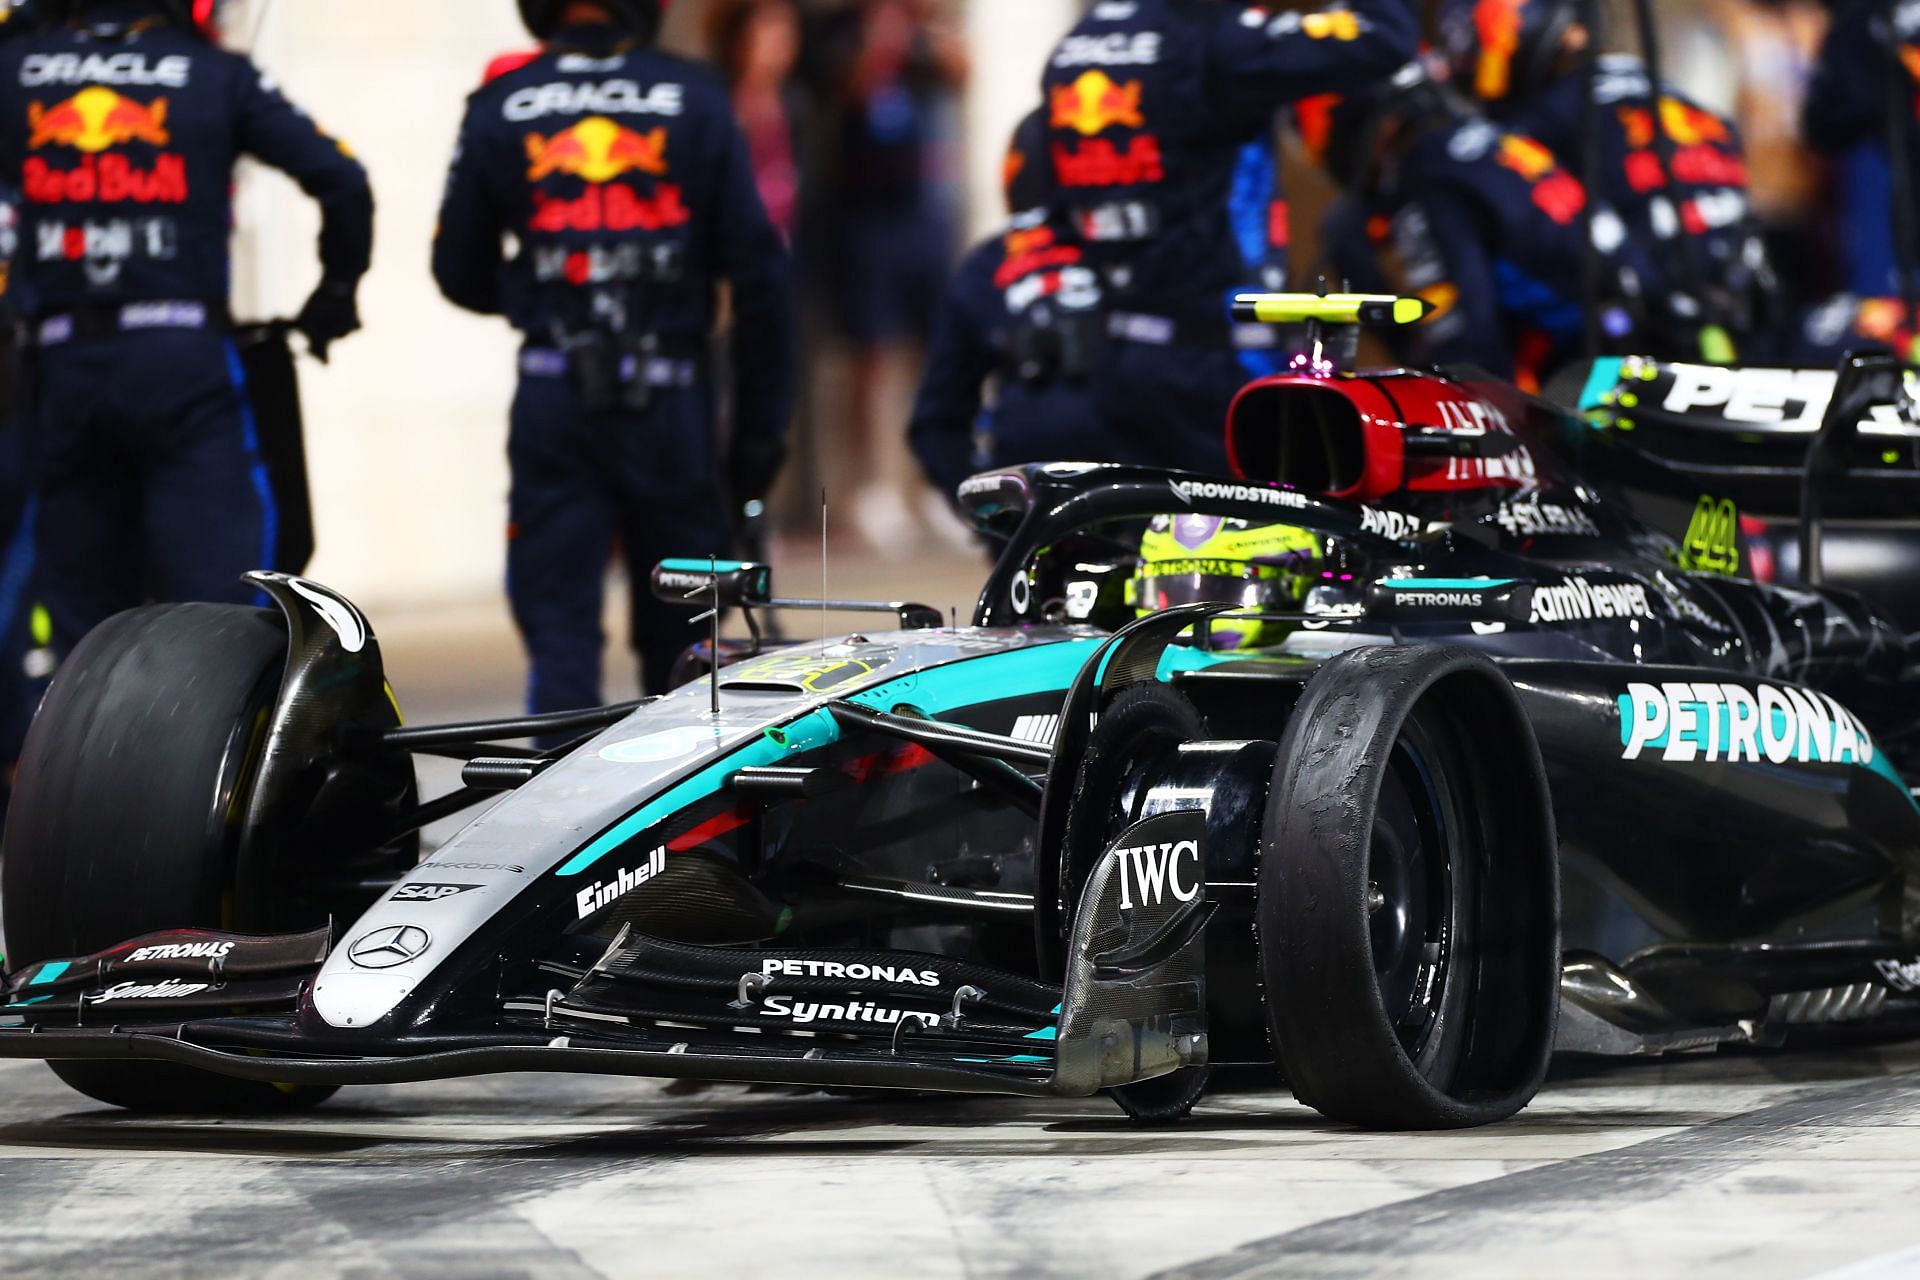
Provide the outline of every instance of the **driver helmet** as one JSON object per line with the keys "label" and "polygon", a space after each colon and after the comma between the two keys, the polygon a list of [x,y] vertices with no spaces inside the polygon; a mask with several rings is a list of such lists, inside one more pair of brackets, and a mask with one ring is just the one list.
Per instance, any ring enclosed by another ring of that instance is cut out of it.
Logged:
{"label": "driver helmet", "polygon": [[[1248,609],[1272,613],[1299,611],[1315,581],[1324,545],[1318,535],[1291,526],[1256,524],[1245,520],[1189,513],[1156,517],[1143,537],[1138,570],[1128,584],[1128,603],[1142,616],[1176,606],[1199,603],[1232,603]],[[1289,624],[1228,616],[1214,620],[1206,630],[1209,648],[1234,650],[1257,648],[1279,643],[1292,628]]]}

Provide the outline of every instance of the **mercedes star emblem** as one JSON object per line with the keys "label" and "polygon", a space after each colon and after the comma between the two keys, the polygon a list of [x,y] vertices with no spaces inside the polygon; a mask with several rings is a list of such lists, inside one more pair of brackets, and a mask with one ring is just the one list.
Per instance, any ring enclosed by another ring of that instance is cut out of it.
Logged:
{"label": "mercedes star emblem", "polygon": [[368,933],[352,944],[347,956],[357,966],[369,969],[387,969],[406,963],[425,953],[432,942],[428,931],[415,926],[391,926]]}

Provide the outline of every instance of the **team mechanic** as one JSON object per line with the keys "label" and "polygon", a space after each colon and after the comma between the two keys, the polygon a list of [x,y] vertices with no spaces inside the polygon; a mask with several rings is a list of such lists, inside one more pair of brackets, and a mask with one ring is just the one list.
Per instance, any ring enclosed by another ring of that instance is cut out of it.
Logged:
{"label": "team mechanic", "polygon": [[[1348,193],[1326,216],[1322,242],[1337,273],[1363,289],[1415,293],[1433,307],[1425,322],[1403,333],[1404,356],[1426,362],[1472,364],[1536,392],[1552,372],[1582,352],[1585,322],[1583,308],[1587,191],[1539,141],[1498,128],[1445,82],[1444,69],[1415,61],[1386,84],[1341,97],[1309,100],[1296,112],[1306,149]],[[1614,343],[1628,342],[1641,323],[1643,280],[1649,269],[1615,213],[1600,208],[1592,219],[1601,274],[1603,329]]]}
{"label": "team mechanic", "polygon": [[[951,499],[963,481],[978,472],[1035,461],[1137,461],[1101,418],[1088,388],[1104,335],[1100,283],[1074,233],[1057,210],[1047,162],[1045,117],[1037,111],[1021,121],[1006,157],[1005,188],[1011,222],[967,253],[948,288],[909,425],[909,443],[932,483]],[[983,391],[990,382],[996,387],[992,407],[983,413]]]}
{"label": "team mechanic", "polygon": [[372,256],[373,200],[365,172],[344,148],[288,102],[247,59],[214,47],[189,0],[57,0],[47,6],[51,27],[0,52],[0,165],[23,194],[19,261],[34,299],[42,476],[36,524],[42,586],[57,651],[64,652],[97,622],[148,599],[247,602],[242,573],[273,566],[278,520],[237,353],[227,334],[233,166],[246,153],[288,173],[322,206],[321,283],[296,320],[316,355],[359,327],[355,290]]}
{"label": "team mechanic", "polygon": [[1302,13],[1210,0],[1101,0],[1056,48],[1043,78],[1053,176],[1105,283],[1112,343],[1095,391],[1102,410],[1146,457],[1165,464],[1207,469],[1225,468],[1221,423],[1232,398],[1248,378],[1235,343],[1272,341],[1267,332],[1241,334],[1229,321],[1229,298],[1248,281],[1251,259],[1242,242],[1285,240],[1260,224],[1283,208],[1269,197],[1276,112],[1301,97],[1359,87],[1387,76],[1415,53],[1416,25],[1406,0],[1353,0],[1352,8]]}
{"label": "team mechanic", "polygon": [[[501,314],[526,335],[510,429],[509,596],[531,660],[530,706],[536,712],[576,709],[601,702],[602,587],[612,545],[622,543],[632,580],[632,634],[647,691],[665,692],[675,660],[695,637],[687,610],[654,601],[646,579],[655,561],[673,554],[726,555],[731,534],[714,461],[715,395],[704,363],[720,279],[731,281],[734,343],[731,440],[724,471],[727,497],[737,504],[765,497],[783,460],[794,363],[790,264],[753,183],[747,149],[723,85],[705,69],[652,48],[663,13],[658,0],[520,0],[521,15],[545,47],[539,56],[491,80],[472,96],[448,184],[432,263],[448,300],[478,313]],[[516,257],[504,258],[508,235],[519,243]]]}
{"label": "team mechanic", "polygon": [[[1920,293],[1920,231],[1902,209],[1902,187],[1910,211],[1920,179],[1920,2],[1913,0],[1835,0],[1831,25],[1819,54],[1802,114],[1802,134],[1812,147],[1837,156],[1862,143],[1882,143],[1896,178],[1887,270],[1874,295],[1841,294],[1813,308],[1787,354],[1794,362],[1829,363],[1847,350],[1870,344],[1884,344],[1908,359],[1920,359],[1920,322],[1911,305]],[[1877,265],[1862,271],[1869,286],[1880,273]],[[1852,251],[1872,260],[1870,247],[1855,243]]]}
{"label": "team mechanic", "polygon": [[1748,203],[1745,150],[1736,125],[1663,83],[1656,125],[1647,66],[1635,55],[1610,54],[1599,57],[1592,85],[1594,170],[1587,172],[1588,79],[1583,66],[1588,43],[1597,37],[1578,18],[1582,0],[1455,0],[1442,15],[1441,30],[1455,85],[1473,94],[1503,128],[1539,141],[1605,205],[1619,216],[1654,275],[1644,283],[1649,297],[1663,300],[1644,337],[1656,345],[1645,354],[1726,363],[1779,322],[1768,307],[1777,285]]}
{"label": "team mechanic", "polygon": [[[16,187],[0,179],[0,826],[4,825],[14,771],[40,693],[34,632],[44,613],[33,600],[33,501],[38,467],[35,456],[38,434],[33,430],[27,389],[24,335],[32,303],[22,278],[14,269],[19,249],[19,195]],[[31,36],[41,20],[35,4],[23,2],[0,8],[0,44]]]}

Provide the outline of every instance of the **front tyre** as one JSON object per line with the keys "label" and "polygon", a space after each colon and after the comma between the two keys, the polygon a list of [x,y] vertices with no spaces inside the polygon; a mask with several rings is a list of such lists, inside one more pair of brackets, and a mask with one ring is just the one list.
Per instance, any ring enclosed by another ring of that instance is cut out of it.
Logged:
{"label": "front tyre", "polygon": [[1507,678],[1485,658],[1465,651],[1426,647],[1370,647],[1341,655],[1315,674],[1290,721],[1278,754],[1261,851],[1257,920],[1270,1021],[1280,1060],[1297,1097],[1329,1117],[1374,1129],[1463,1128],[1509,1118],[1528,1103],[1544,1078],[1553,1040],[1560,974],[1557,852],[1548,790],[1531,727]]}
{"label": "front tyre", "polygon": [[[87,636],[63,664],[27,737],[6,832],[3,889],[6,934],[14,968],[49,959],[87,955],[150,932],[184,928],[224,929],[232,917],[242,819],[286,659],[288,633],[271,611],[208,604],[178,604],[140,609],[112,618]],[[333,1089],[231,1080],[169,1064],[109,1061],[51,1062],[63,1081],[97,1101],[138,1111],[184,1113],[271,1113],[305,1109],[333,1094]]]}

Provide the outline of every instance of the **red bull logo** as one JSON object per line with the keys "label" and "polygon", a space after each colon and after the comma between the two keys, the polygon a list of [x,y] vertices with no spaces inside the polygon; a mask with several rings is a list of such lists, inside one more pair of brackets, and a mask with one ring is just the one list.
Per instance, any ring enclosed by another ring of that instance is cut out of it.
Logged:
{"label": "red bull logo", "polygon": [[[1665,133],[1677,147],[1729,144],[1733,141],[1728,126],[1715,115],[1670,97],[1662,97],[1660,105],[1660,121]],[[1650,147],[1654,142],[1652,112],[1643,108],[1623,108],[1618,113],[1630,148],[1638,150]]]}
{"label": "red bull logo", "polygon": [[683,192],[677,184],[661,183],[653,193],[644,196],[625,184],[593,185],[578,199],[554,198],[539,190],[533,192],[534,210],[529,222],[530,231],[554,233],[569,231],[655,231],[683,226],[691,221],[691,213],[684,201]]}
{"label": "red bull logo", "polygon": [[[1727,124],[1715,115],[1671,98],[1662,98],[1660,125],[1673,144],[1672,175],[1677,182],[1694,186],[1745,187],[1747,178],[1744,160],[1733,148],[1733,137]],[[1643,108],[1623,108],[1618,113],[1630,151],[1625,161],[1625,173],[1632,189],[1642,194],[1667,186],[1667,176],[1654,149],[1654,124],[1651,111]]]}
{"label": "red bull logo", "polygon": [[70,147],[94,155],[135,142],[164,147],[172,141],[167,127],[168,101],[162,97],[144,104],[102,86],[90,86],[50,109],[37,101],[29,105],[30,149],[58,146]]}
{"label": "red bull logo", "polygon": [[1499,145],[1499,159],[1502,164],[1532,182],[1540,181],[1554,170],[1557,162],[1549,149],[1535,140],[1519,135],[1508,134],[1503,136]]}
{"label": "red bull logo", "polygon": [[1052,128],[1075,131],[1084,137],[1093,137],[1115,127],[1141,129],[1146,123],[1141,107],[1143,86],[1140,81],[1130,81],[1123,85],[1115,82],[1104,71],[1092,70],[1081,74],[1072,84],[1053,88],[1050,98]]}
{"label": "red bull logo", "polygon": [[556,174],[574,175],[596,185],[609,183],[631,172],[661,177],[669,171],[666,157],[667,131],[664,127],[642,133],[625,128],[609,118],[591,117],[551,136],[529,134],[525,140],[529,162],[528,181],[536,183]]}

